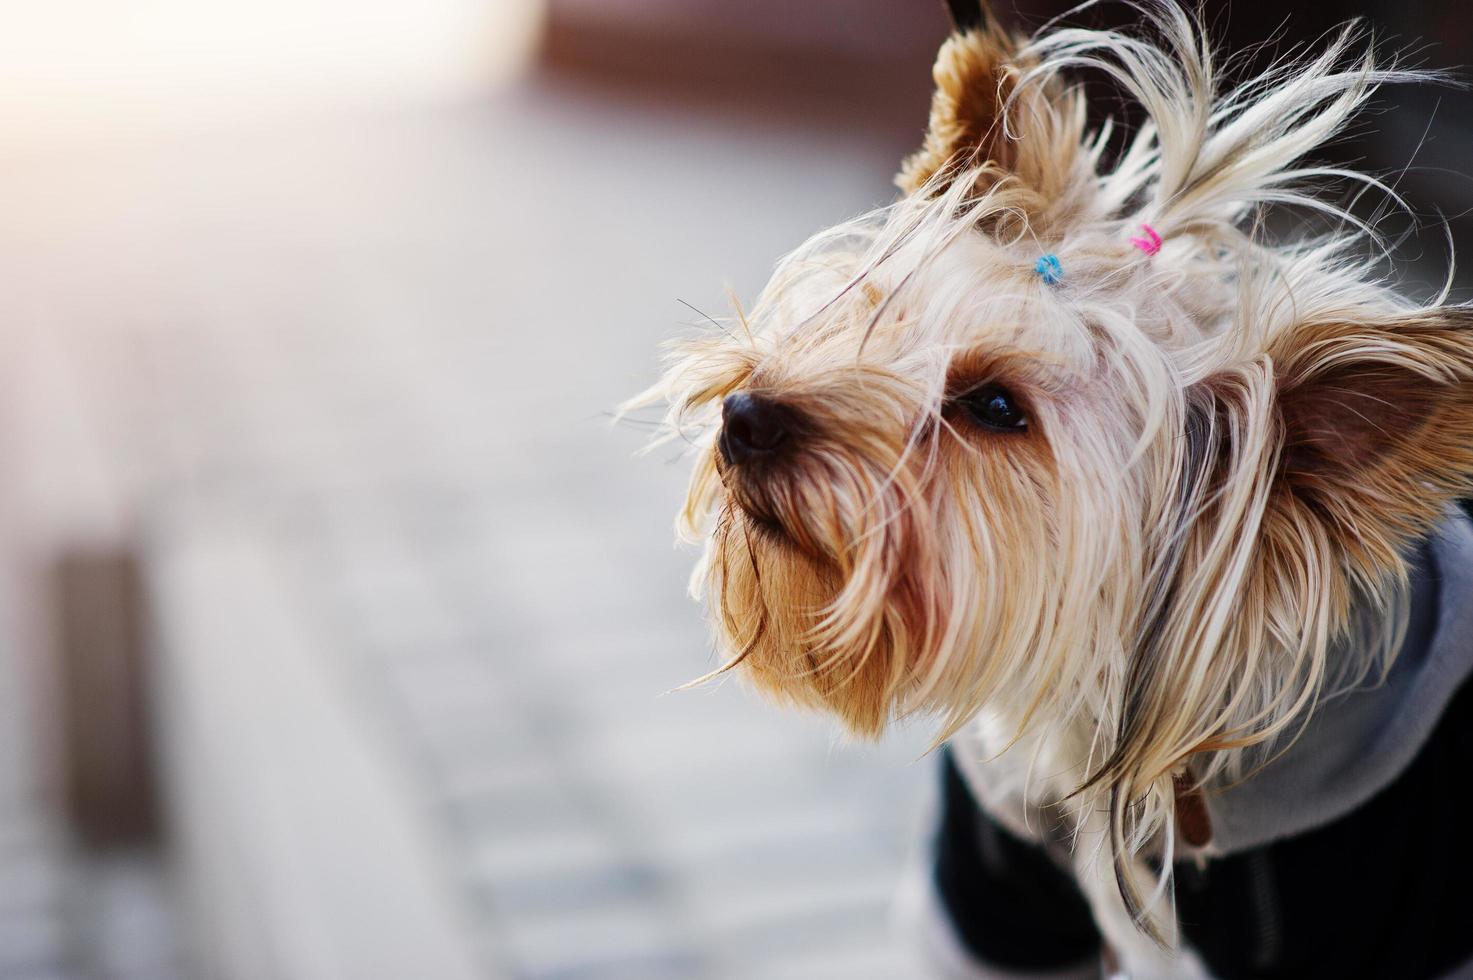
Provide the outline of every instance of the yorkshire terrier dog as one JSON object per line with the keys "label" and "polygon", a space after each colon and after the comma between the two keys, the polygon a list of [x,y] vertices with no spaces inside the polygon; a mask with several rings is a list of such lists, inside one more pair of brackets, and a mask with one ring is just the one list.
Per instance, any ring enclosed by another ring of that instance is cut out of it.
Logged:
{"label": "yorkshire terrier dog", "polygon": [[[668,402],[668,431],[695,444],[695,470],[680,526],[706,547],[694,584],[706,596],[726,663],[784,702],[827,710],[862,737],[912,715],[935,723],[944,766],[942,817],[926,892],[936,966],[945,976],[1312,977],[1438,978],[1473,962],[1473,841],[1455,804],[1473,760],[1473,529],[1453,505],[1473,489],[1473,312],[1441,297],[1415,302],[1389,282],[1377,232],[1326,193],[1345,184],[1396,197],[1374,177],[1301,159],[1342,132],[1379,84],[1426,77],[1378,65],[1362,32],[1350,27],[1317,56],[1227,84],[1197,18],[1164,0],[1142,6],[1143,35],[1059,27],[1020,39],[965,2],[933,70],[937,87],[923,146],[903,164],[896,203],[818,234],[782,261],[754,308],[716,333],[680,344],[645,402]],[[1080,71],[1112,79],[1147,119],[1126,137],[1090,122]],[[1326,217],[1320,233],[1270,233],[1272,210]]]}

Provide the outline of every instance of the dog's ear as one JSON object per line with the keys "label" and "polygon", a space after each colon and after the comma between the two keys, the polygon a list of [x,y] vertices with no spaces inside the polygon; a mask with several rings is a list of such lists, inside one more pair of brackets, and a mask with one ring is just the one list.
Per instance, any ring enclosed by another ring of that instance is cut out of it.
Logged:
{"label": "dog's ear", "polygon": [[1029,206],[1033,201],[1021,202],[1026,211],[1042,210],[1065,193],[1078,176],[1078,165],[1084,158],[1084,105],[1078,93],[1053,76],[1023,82],[1032,62],[1021,54],[1025,41],[1001,28],[980,3],[955,0],[949,4],[957,29],[940,48],[933,70],[935,85],[928,130],[922,147],[905,162],[895,181],[905,193],[938,193],[964,173],[982,189],[1007,176],[1016,177],[1020,188],[1037,196],[1037,208]]}
{"label": "dog's ear", "polygon": [[1448,499],[1467,494],[1473,477],[1473,309],[1452,307],[1347,321],[1332,317],[1298,323],[1272,340],[1267,351],[1274,372],[1277,419],[1282,438],[1277,465],[1277,502],[1281,517],[1330,523],[1330,537],[1359,570],[1371,574],[1437,518]]}
{"label": "dog's ear", "polygon": [[[1473,308],[1449,307],[1367,312],[1351,305],[1301,318],[1271,333],[1256,354],[1189,391],[1189,419],[1185,440],[1189,490],[1181,497],[1192,525],[1164,568],[1163,603],[1149,624],[1126,686],[1120,745],[1106,770],[1125,770],[1116,760],[1158,759],[1136,768],[1157,779],[1197,752],[1251,745],[1283,729],[1311,703],[1330,667],[1323,645],[1303,641],[1345,627],[1357,601],[1403,573],[1411,546],[1441,520],[1448,503],[1473,490]],[[1256,699],[1258,709],[1246,716],[1223,706]]]}
{"label": "dog's ear", "polygon": [[1314,702],[1327,675],[1356,665],[1328,661],[1326,637],[1347,624],[1357,599],[1401,572],[1411,545],[1440,520],[1448,503],[1473,488],[1473,310],[1461,307],[1368,313],[1347,305],[1276,329],[1247,357],[1188,391],[1188,424],[1181,445],[1187,466],[1182,515],[1191,521],[1170,551],[1125,682],[1116,747],[1092,779],[1112,784],[1112,808],[1133,805],[1148,784],[1166,781],[1197,753],[1244,748],[1290,730]]}
{"label": "dog's ear", "polygon": [[959,32],[982,27],[990,18],[990,11],[984,0],[944,0],[954,29]]}

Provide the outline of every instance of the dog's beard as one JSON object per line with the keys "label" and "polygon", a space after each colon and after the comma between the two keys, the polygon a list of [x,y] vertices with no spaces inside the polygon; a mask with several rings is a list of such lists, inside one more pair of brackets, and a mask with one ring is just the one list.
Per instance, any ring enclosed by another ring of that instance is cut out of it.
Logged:
{"label": "dog's beard", "polygon": [[932,539],[913,477],[905,469],[818,456],[791,470],[756,475],[714,468],[721,482],[717,522],[709,542],[706,570],[714,615],[733,667],[739,664],[759,687],[783,700],[830,710],[857,734],[875,735],[882,731],[933,647],[939,613],[924,598],[936,592],[923,586],[926,569],[934,567]]}

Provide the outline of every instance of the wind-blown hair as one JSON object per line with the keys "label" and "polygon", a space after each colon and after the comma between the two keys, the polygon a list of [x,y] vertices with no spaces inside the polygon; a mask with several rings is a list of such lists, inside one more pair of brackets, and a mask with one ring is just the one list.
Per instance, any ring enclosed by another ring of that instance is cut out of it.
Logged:
{"label": "wind-blown hair", "polygon": [[[782,260],[751,314],[673,349],[666,376],[639,401],[668,401],[668,430],[695,443],[695,472],[680,526],[708,546],[693,582],[707,596],[728,661],[782,700],[833,710],[856,733],[876,735],[896,716],[936,717],[939,743],[980,718],[1063,764],[1034,781],[1039,804],[1068,812],[1078,832],[1095,830],[1130,917],[1162,938],[1171,931],[1138,857],[1161,857],[1163,895],[1175,845],[1170,823],[1181,792],[1238,781],[1284,746],[1327,695],[1377,676],[1391,664],[1405,617],[1406,555],[1473,475],[1473,337],[1466,308],[1405,298],[1388,278],[1378,236],[1331,196],[1355,185],[1396,199],[1376,178],[1300,160],[1344,131],[1380,83],[1426,77],[1377,65],[1368,37],[1352,25],[1310,61],[1285,61],[1258,77],[1228,85],[1198,22],[1175,4],[1142,4],[1147,36],[1061,27],[1024,41],[991,26],[951,36],[939,53],[929,135],[897,179],[905,195],[888,207],[820,233]],[[780,466],[734,467],[715,447],[723,399],[740,390],[782,403],[800,445]],[[1149,118],[1115,153],[1110,125],[1089,133],[1083,90],[1070,79],[1083,68],[1110,76]],[[1002,386],[1026,411],[1027,427],[1004,434],[973,424],[965,396],[983,386]],[[1329,217],[1326,233],[1287,241],[1265,232],[1265,208],[1289,208]],[[1051,286],[1033,268],[1041,253],[1057,255],[1064,279]],[[1144,224],[1165,241],[1154,255],[1130,243]]]}

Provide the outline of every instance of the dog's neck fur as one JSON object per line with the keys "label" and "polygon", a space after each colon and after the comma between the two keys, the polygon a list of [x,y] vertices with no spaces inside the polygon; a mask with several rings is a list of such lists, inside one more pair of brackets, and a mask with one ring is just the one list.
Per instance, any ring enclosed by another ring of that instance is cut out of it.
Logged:
{"label": "dog's neck fur", "polygon": [[[1177,837],[1173,854],[1163,838],[1138,853],[1129,870],[1147,891],[1153,876],[1141,859],[1204,860],[1265,845],[1285,836],[1304,832],[1349,813],[1394,781],[1415,756],[1435,726],[1446,703],[1473,670],[1473,522],[1452,507],[1431,537],[1413,549],[1404,628],[1389,660],[1376,632],[1350,634],[1333,648],[1335,659],[1359,665],[1346,673],[1364,677],[1323,698],[1302,727],[1245,757],[1246,779],[1220,779],[1204,788],[1204,808],[1214,836],[1206,846],[1192,847]],[[1132,968],[1131,977],[1190,977],[1190,962],[1167,955],[1136,932],[1111,875],[1106,821],[1072,796],[1092,741],[1086,723],[1015,741],[1017,719],[1002,711],[985,711],[951,741],[953,756],[978,802],[1015,835],[1040,843],[1076,876],[1108,938]],[[1356,609],[1364,617],[1379,615],[1384,605],[1370,602]]]}

